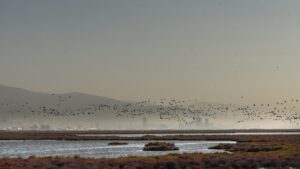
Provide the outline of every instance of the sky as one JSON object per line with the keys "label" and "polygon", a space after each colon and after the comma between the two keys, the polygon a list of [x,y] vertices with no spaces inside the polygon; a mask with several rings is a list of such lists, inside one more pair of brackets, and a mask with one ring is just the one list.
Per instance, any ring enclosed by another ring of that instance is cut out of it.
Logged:
{"label": "sky", "polygon": [[1,0],[0,5],[0,84],[24,88],[35,91],[64,93],[69,92],[79,92],[110,97],[123,100],[134,100],[166,98],[187,99],[195,99],[214,102],[273,101],[280,99],[300,97],[300,1],[296,0],[225,0],[189,0],[185,1],[177,0],[89,0],[85,1],[77,0]]}

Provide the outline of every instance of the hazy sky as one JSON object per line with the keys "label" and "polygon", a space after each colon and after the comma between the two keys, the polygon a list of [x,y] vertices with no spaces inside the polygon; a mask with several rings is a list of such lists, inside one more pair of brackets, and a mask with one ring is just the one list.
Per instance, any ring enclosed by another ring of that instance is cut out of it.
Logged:
{"label": "hazy sky", "polygon": [[196,0],[108,0],[104,1],[96,0],[47,0],[1,0],[0,5],[0,84],[20,87],[36,91],[51,92],[68,92],[75,91],[111,97],[124,100],[134,100],[165,97],[172,98],[196,98],[206,101],[220,101],[224,102],[239,101],[242,95],[247,101],[269,101],[300,96],[300,0],[294,0],[218,0],[208,0],[204,1]]}

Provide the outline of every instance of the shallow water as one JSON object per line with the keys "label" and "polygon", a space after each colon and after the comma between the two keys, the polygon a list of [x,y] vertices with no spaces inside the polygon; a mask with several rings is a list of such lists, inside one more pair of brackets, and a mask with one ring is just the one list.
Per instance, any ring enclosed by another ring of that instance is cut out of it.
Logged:
{"label": "shallow water", "polygon": [[142,150],[145,144],[150,141],[126,141],[130,144],[127,145],[109,146],[107,144],[112,141],[69,141],[47,140],[27,140],[23,141],[17,140],[4,140],[0,142],[0,157],[21,157],[25,158],[33,155],[41,157],[50,156],[71,156],[78,155],[84,157],[109,157],[132,156],[138,156],[161,155],[171,153],[177,153],[200,152],[204,153],[225,152],[222,150],[212,150],[207,148],[214,146],[220,143],[234,144],[237,142],[231,141],[167,141],[172,142],[181,150],[177,151],[153,152],[148,151],[146,152]]}

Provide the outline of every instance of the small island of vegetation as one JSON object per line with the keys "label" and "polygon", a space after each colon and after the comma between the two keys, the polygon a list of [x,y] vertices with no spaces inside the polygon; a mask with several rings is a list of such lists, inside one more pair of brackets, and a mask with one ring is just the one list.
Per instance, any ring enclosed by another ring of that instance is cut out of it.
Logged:
{"label": "small island of vegetation", "polygon": [[108,145],[128,145],[128,143],[126,142],[112,142],[108,143]]}
{"label": "small island of vegetation", "polygon": [[179,148],[175,146],[175,144],[174,143],[160,142],[152,142],[145,144],[145,145],[143,149],[143,151],[172,151],[179,150]]}

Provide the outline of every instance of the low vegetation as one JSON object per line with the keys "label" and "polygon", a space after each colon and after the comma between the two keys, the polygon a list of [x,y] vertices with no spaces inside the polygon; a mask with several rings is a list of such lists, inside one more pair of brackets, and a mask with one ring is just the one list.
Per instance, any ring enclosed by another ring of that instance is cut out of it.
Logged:
{"label": "low vegetation", "polygon": [[61,168],[66,169],[195,169],[218,168],[233,168],[249,169],[262,168],[280,168],[284,169],[293,168],[300,168],[300,158],[299,154],[288,154],[284,155],[280,154],[271,154],[267,153],[257,154],[252,153],[240,154],[241,153],[233,154],[208,154],[195,153],[191,154],[174,154],[152,157],[129,157],[113,159],[100,159],[88,158],[72,157],[68,158],[60,157],[51,157],[41,158],[31,157],[27,159],[15,158],[4,158],[0,160],[0,168],[3,169],[59,169]]}

